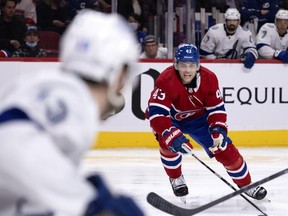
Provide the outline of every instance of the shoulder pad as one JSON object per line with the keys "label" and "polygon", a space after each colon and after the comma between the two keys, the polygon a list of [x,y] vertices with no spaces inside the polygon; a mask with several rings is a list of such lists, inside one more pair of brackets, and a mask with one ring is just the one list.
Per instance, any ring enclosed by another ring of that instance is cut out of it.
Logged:
{"label": "shoulder pad", "polygon": [[267,26],[270,28],[275,28],[275,25],[272,23],[267,23]]}
{"label": "shoulder pad", "polygon": [[217,25],[215,25],[210,28],[213,30],[215,30],[219,28],[219,26]]}

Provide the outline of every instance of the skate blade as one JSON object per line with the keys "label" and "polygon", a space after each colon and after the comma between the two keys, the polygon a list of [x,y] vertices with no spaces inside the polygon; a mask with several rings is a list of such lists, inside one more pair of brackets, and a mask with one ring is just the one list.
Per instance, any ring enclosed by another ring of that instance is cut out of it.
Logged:
{"label": "skate blade", "polygon": [[272,201],[266,197],[265,196],[262,200],[258,200],[261,202],[262,201],[263,202],[270,203]]}
{"label": "skate blade", "polygon": [[185,204],[186,204],[186,196],[182,196],[181,198],[180,196],[180,200]]}

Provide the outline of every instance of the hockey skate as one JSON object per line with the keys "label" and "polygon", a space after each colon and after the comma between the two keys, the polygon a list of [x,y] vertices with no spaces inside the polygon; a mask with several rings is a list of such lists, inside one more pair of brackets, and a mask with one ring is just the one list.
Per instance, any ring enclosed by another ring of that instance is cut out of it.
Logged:
{"label": "hockey skate", "polygon": [[186,203],[186,195],[188,195],[188,188],[187,186],[183,175],[181,175],[181,176],[175,179],[169,178],[173,191],[175,195],[175,196],[180,197],[181,201],[184,201],[182,202]]}
{"label": "hockey skate", "polygon": [[267,194],[267,191],[264,187],[260,186],[256,186],[258,187],[252,188],[250,189],[245,192],[245,194],[252,198],[257,200],[261,200],[264,199]]}

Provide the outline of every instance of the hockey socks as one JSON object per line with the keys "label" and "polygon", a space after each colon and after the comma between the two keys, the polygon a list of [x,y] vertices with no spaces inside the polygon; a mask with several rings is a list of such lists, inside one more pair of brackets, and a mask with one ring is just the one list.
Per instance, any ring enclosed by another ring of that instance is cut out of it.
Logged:
{"label": "hockey socks", "polygon": [[251,182],[251,178],[247,165],[242,156],[233,144],[229,144],[226,149],[226,150],[215,155],[215,157],[218,162],[222,163],[226,170],[228,174],[232,179],[235,184],[239,187],[243,187],[249,185]]}
{"label": "hockey socks", "polygon": [[175,179],[181,176],[182,172],[181,166],[182,164],[182,157],[180,154],[176,154],[169,151],[165,149],[161,148],[160,150],[161,160],[163,166],[167,174],[170,178]]}

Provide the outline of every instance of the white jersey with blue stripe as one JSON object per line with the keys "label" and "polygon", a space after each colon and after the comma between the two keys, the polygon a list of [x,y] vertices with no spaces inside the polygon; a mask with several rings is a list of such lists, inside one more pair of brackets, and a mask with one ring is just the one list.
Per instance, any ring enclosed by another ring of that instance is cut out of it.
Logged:
{"label": "white jersey with blue stripe", "polygon": [[234,35],[228,35],[225,29],[225,23],[219,23],[209,28],[208,32],[205,35],[201,42],[200,49],[199,51],[202,57],[208,59],[222,59],[220,58],[229,59],[240,59],[242,54],[248,52],[252,52],[257,60],[258,56],[254,39],[252,37],[252,33],[248,30],[244,30],[239,24]]}
{"label": "white jersey with blue stripe", "polygon": [[272,59],[274,58],[274,54],[276,50],[283,50],[287,51],[288,45],[288,35],[287,33],[282,37],[279,36],[276,25],[273,23],[265,23],[260,29],[257,35],[256,39],[258,52],[260,57],[263,58],[268,59]]}
{"label": "white jersey with blue stripe", "polygon": [[0,150],[0,215],[60,215],[79,216],[83,214],[89,202],[95,194],[94,190],[86,181],[81,174],[79,167],[82,157],[94,140],[98,125],[98,112],[86,86],[78,79],[70,75],[52,71],[43,71],[24,76],[6,86],[0,93],[0,137],[1,141]]}

